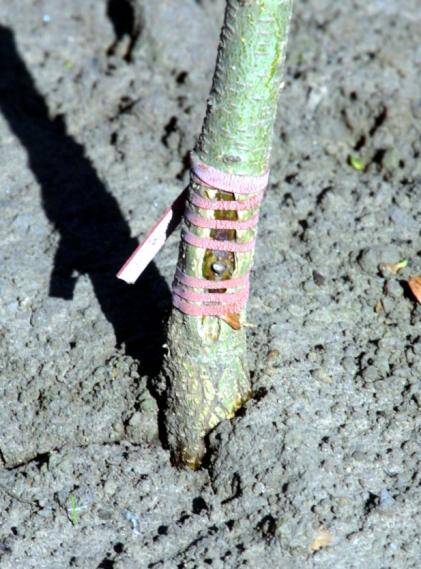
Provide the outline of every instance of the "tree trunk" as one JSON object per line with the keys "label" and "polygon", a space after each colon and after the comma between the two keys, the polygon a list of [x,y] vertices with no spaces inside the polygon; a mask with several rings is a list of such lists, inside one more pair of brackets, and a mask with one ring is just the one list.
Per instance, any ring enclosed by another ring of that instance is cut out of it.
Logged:
{"label": "tree trunk", "polygon": [[[292,0],[228,0],[221,36],[215,72],[203,128],[193,158],[228,175],[262,178],[268,170],[273,127],[282,76],[292,4]],[[191,316],[174,307],[168,325],[168,350],[165,361],[164,372],[168,379],[168,407],[166,416],[169,445],[177,462],[196,469],[201,463],[205,452],[204,436],[222,420],[233,417],[236,411],[251,397],[251,387],[247,361],[247,350],[245,330],[246,309],[217,316]],[[188,243],[182,238],[177,269],[189,276],[214,281],[240,278],[250,271],[254,251],[236,252],[201,248]],[[245,221],[251,219],[258,211],[258,199],[252,208],[234,210],[204,209],[188,202],[182,227],[202,238],[239,243],[248,243],[255,238],[255,228],[236,230],[211,229],[192,225],[187,219],[187,211],[209,219]],[[249,195],[225,191],[193,178],[189,189],[207,200],[227,201],[251,199]],[[213,292],[225,293],[226,289],[222,289]]]}

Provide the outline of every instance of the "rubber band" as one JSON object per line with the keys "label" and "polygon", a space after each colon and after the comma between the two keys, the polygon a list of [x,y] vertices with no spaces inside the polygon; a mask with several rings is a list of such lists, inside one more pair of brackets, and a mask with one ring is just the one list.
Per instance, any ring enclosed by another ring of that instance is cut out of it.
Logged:
{"label": "rubber band", "polygon": [[[244,308],[247,302],[249,293],[249,273],[236,278],[217,281],[212,281],[207,279],[189,276],[177,269],[174,280],[173,289],[173,303],[178,309],[187,314],[193,316],[220,316],[229,313],[238,313]],[[189,287],[207,289],[242,288],[233,292],[216,293],[189,291]],[[201,304],[193,304],[197,302]]]}
{"label": "rubber band", "polygon": [[229,292],[216,293],[218,292],[208,293],[201,293],[185,289],[180,286],[175,286],[173,289],[173,293],[186,300],[201,302],[211,302],[209,303],[218,302],[224,302],[230,304],[248,297],[248,287],[246,287],[239,292],[227,293]]}
{"label": "rubber band", "polygon": [[196,192],[191,191],[189,195],[188,200],[191,204],[202,209],[213,210],[224,210],[237,211],[253,209],[257,206],[259,206],[263,198],[263,192],[244,200],[235,201],[231,200],[213,200],[202,197]]}
{"label": "rubber band", "polygon": [[[256,228],[259,216],[258,208],[261,202],[268,180],[269,171],[260,176],[247,176],[230,174],[219,170],[200,161],[196,154],[191,153],[192,168],[190,189],[184,217],[185,221],[192,226],[212,230],[227,230],[242,231]],[[182,312],[191,316],[221,316],[231,313],[238,313],[246,307],[249,293],[249,273],[235,278],[220,280],[213,280],[187,275],[177,268],[173,285],[173,305]],[[224,239],[216,239],[200,236],[185,228],[182,232],[182,241],[193,247],[218,251],[245,253],[254,250],[255,238],[245,243]],[[251,217],[245,220],[218,219],[206,217],[198,211],[192,211],[190,206],[210,211],[250,211]],[[203,197],[194,184],[207,187],[212,190],[250,196],[243,200],[214,200]]]}
{"label": "rubber band", "polygon": [[185,214],[185,219],[190,223],[198,227],[213,229],[226,229],[243,230],[253,228],[257,225],[259,216],[258,212],[247,220],[223,220],[206,218],[188,211]]}
{"label": "rubber band", "polygon": [[206,185],[219,190],[240,194],[250,194],[257,193],[264,190],[268,184],[269,170],[267,169],[263,175],[259,176],[236,175],[227,172],[223,172],[213,167],[202,162],[193,151],[190,156],[193,175],[197,177],[200,181]]}
{"label": "rubber band", "polygon": [[231,313],[239,313],[245,306],[247,301],[239,302],[231,304],[215,304],[211,305],[203,304],[194,304],[181,298],[174,294],[173,299],[173,305],[185,314],[198,317],[203,316],[222,316]]}
{"label": "rubber band", "polygon": [[196,247],[218,251],[234,252],[241,253],[252,251],[255,244],[255,238],[245,243],[240,243],[232,241],[225,241],[202,237],[197,236],[188,230],[184,230],[182,233],[182,240],[191,245]]}
{"label": "rubber band", "polygon": [[248,284],[249,278],[249,272],[239,277],[235,278],[216,281],[187,275],[177,268],[174,279],[180,283],[189,287],[211,289],[234,288]]}

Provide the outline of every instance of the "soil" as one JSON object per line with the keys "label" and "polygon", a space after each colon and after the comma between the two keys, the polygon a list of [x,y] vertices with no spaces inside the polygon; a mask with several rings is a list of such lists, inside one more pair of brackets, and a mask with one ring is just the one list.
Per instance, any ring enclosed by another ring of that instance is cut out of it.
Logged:
{"label": "soil", "polygon": [[[419,6],[415,0],[296,0],[288,50],[286,75],[274,137],[271,183],[262,212],[249,312],[250,365],[253,371],[254,397],[234,420],[222,424],[209,436],[207,464],[197,473],[172,467],[160,419],[165,395],[158,375],[165,346],[165,324],[170,308],[170,285],[178,252],[175,234],[134,287],[117,281],[114,274],[160,212],[176,197],[188,180],[188,153],[199,133],[211,80],[224,5],[223,0],[101,1],[24,0],[0,3],[0,292],[0,567],[5,569],[112,568],[186,568],[405,569],[419,567],[419,457],[416,435],[421,369],[420,308],[407,285],[407,277],[421,273],[420,222],[421,218]],[[380,263],[409,260],[398,274],[379,269]]]}

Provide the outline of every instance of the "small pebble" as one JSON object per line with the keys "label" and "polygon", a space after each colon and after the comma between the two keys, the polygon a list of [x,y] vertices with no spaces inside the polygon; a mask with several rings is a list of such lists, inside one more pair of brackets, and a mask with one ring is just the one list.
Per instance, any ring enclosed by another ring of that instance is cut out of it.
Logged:
{"label": "small pebble", "polygon": [[313,270],[312,274],[314,283],[318,286],[322,287],[325,283],[325,278],[322,274],[315,270]]}
{"label": "small pebble", "polygon": [[311,373],[314,379],[315,379],[324,383],[328,384],[332,383],[332,379],[330,375],[322,368],[318,368],[320,369],[313,370]]}
{"label": "small pebble", "polygon": [[138,515],[137,515],[126,509],[122,511],[123,516],[126,520],[130,522],[132,529],[133,533],[137,535],[139,535],[140,534],[139,525],[140,520]]}
{"label": "small pebble", "polygon": [[387,282],[385,286],[385,291],[387,295],[393,298],[398,298],[402,297],[403,291],[403,290],[401,286],[397,280],[393,279],[388,281]]}
{"label": "small pebble", "polygon": [[354,370],[356,366],[354,358],[347,356],[342,359],[341,364],[344,369],[349,372]]}
{"label": "small pebble", "polygon": [[312,280],[308,280],[304,282],[303,287],[304,291],[308,293],[311,293],[316,291],[317,289],[317,284]]}
{"label": "small pebble", "polygon": [[369,365],[371,366],[366,367],[362,373],[362,377],[364,378],[365,382],[373,382],[379,378],[379,373],[376,367]]}
{"label": "small pebble", "polygon": [[395,307],[395,303],[392,299],[388,297],[384,297],[382,300],[382,305],[385,312],[387,314],[393,313]]}
{"label": "small pebble", "polygon": [[265,485],[261,482],[258,482],[254,484],[252,489],[254,494],[256,495],[260,495],[264,494],[266,489]]}
{"label": "small pebble", "polygon": [[386,488],[385,488],[381,490],[379,497],[379,504],[381,508],[387,509],[393,507],[395,501],[394,499]]}
{"label": "small pebble", "polygon": [[115,481],[113,480],[109,480],[105,483],[104,488],[104,492],[107,496],[111,496],[115,494],[117,487],[117,485]]}

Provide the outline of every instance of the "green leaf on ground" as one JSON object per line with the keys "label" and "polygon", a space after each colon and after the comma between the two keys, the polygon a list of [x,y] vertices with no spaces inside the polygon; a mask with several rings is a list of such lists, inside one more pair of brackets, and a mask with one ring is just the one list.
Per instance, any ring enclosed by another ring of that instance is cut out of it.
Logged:
{"label": "green leaf on ground", "polygon": [[349,163],[351,167],[358,171],[364,171],[364,170],[366,166],[362,159],[359,157],[355,155],[350,155],[349,158]]}

